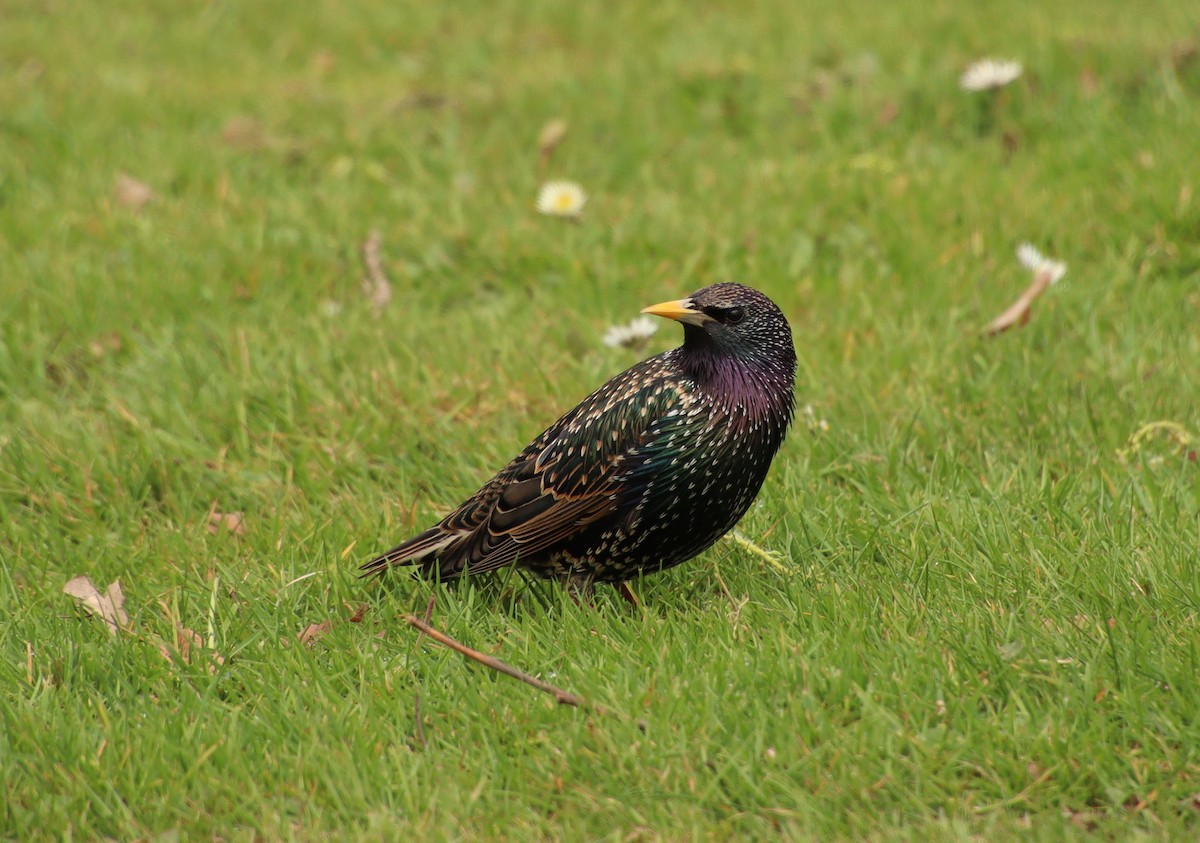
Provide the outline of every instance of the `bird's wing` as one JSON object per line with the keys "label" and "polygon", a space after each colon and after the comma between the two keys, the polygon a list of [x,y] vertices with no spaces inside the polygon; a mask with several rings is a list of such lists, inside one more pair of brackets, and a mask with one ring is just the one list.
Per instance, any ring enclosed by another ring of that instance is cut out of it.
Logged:
{"label": "bird's wing", "polygon": [[680,392],[665,379],[636,376],[637,367],[601,387],[537,438],[471,498],[434,527],[363,566],[367,573],[381,572],[392,565],[423,563],[447,577],[493,570],[567,542],[583,529],[619,509],[645,490],[640,483],[629,483],[633,469],[640,466],[682,422]]}

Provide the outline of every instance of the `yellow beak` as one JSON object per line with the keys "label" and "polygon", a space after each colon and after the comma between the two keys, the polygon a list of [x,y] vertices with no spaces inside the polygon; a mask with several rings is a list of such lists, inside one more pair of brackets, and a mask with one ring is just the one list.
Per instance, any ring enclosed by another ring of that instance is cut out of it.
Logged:
{"label": "yellow beak", "polygon": [[679,299],[656,304],[642,309],[642,313],[671,319],[699,326],[714,320],[702,311],[693,308],[691,299]]}

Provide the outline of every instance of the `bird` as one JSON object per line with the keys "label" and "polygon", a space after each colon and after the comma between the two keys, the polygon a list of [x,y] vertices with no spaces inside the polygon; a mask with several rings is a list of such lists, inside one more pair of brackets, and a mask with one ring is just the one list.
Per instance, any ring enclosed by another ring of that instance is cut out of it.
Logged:
{"label": "bird", "polygon": [[364,578],[398,566],[415,566],[425,576],[446,580],[517,566],[541,578],[561,581],[574,593],[591,594],[595,583],[611,583],[634,603],[625,581],[679,565],[710,547],[742,518],[758,493],[793,418],[797,359],[790,326],[781,309],[762,292],[735,282],[708,285],[683,298],[645,307],[642,312],[682,323],[684,344],[638,363],[605,383],[547,428],[482,487],[437,524],[361,565]]}

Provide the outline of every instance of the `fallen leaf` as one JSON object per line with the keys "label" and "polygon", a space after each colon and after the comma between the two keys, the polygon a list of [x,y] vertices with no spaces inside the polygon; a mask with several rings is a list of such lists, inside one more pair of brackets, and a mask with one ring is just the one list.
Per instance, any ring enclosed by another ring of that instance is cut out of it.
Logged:
{"label": "fallen leaf", "polygon": [[1095,830],[1098,824],[1097,819],[1099,812],[1092,810],[1076,810],[1066,806],[1063,810],[1064,815],[1076,826],[1090,832]]}
{"label": "fallen leaf", "polygon": [[198,633],[188,628],[181,626],[176,626],[176,649],[184,663],[190,663],[191,659],[191,651],[192,647],[203,648],[203,639]]}
{"label": "fallen leaf", "polygon": [[135,211],[141,210],[144,206],[155,198],[155,194],[152,188],[143,182],[125,173],[119,173],[116,180],[115,193],[118,203]]}
{"label": "fallen leaf", "polygon": [[297,635],[300,643],[307,645],[312,645],[318,639],[330,631],[332,624],[329,620],[319,623],[312,623]]}
{"label": "fallen leaf", "polygon": [[79,575],[68,581],[63,588],[63,592],[77,599],[88,613],[99,616],[104,620],[112,634],[116,635],[119,629],[128,628],[129,619],[124,609],[125,598],[118,579],[107,587],[106,591],[102,594],[87,575]]}
{"label": "fallen leaf", "polygon": [[[219,666],[224,665],[225,661],[224,657],[216,650],[207,650],[203,638],[198,632],[176,623],[175,653],[159,638],[158,643],[158,649],[163,658],[174,665],[175,661],[174,655],[178,654],[181,661],[186,664],[191,664],[193,653],[207,653],[211,662],[208,666],[209,674],[215,674]],[[160,602],[166,611],[166,605]]]}
{"label": "fallen leaf", "polygon": [[244,514],[240,512],[223,513],[214,509],[209,513],[207,529],[210,534],[217,534],[221,532],[226,532],[241,536],[245,534]]}
{"label": "fallen leaf", "polygon": [[361,623],[363,620],[368,610],[368,605],[365,603],[361,603],[356,609],[352,615],[347,619],[352,623]]}
{"label": "fallen leaf", "polygon": [[986,329],[987,336],[994,336],[1007,330],[1016,325],[1024,325],[1029,321],[1033,302],[1042,295],[1052,282],[1052,274],[1046,271],[1040,271],[1034,274],[1033,280],[1030,285],[1013,304],[991,322]]}

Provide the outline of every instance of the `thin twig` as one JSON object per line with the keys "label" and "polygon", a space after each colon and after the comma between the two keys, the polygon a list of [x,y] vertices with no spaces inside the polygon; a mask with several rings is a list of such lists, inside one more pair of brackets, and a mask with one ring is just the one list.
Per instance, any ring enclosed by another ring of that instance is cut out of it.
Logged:
{"label": "thin twig", "polygon": [[733,630],[736,634],[740,615],[742,610],[749,600],[749,595],[745,596],[739,601],[734,598],[730,590],[718,571],[720,570],[714,570],[715,577],[723,594],[730,604],[733,609],[733,615],[730,623]]}
{"label": "thin twig", "polygon": [[[427,627],[431,625],[431,620],[436,598],[436,594],[431,594],[428,601],[424,616],[424,623]],[[421,639],[423,634],[418,637],[417,643],[420,644]]]}
{"label": "thin twig", "polygon": [[405,619],[407,623],[440,643],[453,649],[465,656],[496,671],[509,676],[553,696],[559,704],[591,709],[601,713],[607,713],[604,709],[588,702],[579,696],[530,675],[500,660],[473,649],[454,639],[412,614],[406,614]]}
{"label": "thin twig", "polygon": [[1035,272],[1032,282],[1026,290],[1021,293],[1014,303],[998,316],[986,327],[985,332],[988,337],[995,336],[1017,325],[1025,325],[1031,317],[1033,303],[1055,282],[1055,275],[1051,271],[1042,269]]}
{"label": "thin twig", "polygon": [[377,315],[388,305],[392,298],[392,287],[384,270],[380,252],[381,236],[378,230],[372,230],[361,246],[362,259],[367,273],[362,280],[362,288],[373,306]]}
{"label": "thin twig", "polygon": [[[558,704],[567,705],[592,711],[599,715],[621,717],[621,715],[598,704],[590,702],[579,696],[528,674],[494,657],[484,654],[465,645],[435,628],[425,621],[412,614],[407,614],[403,617],[407,623],[438,642],[487,667],[553,696]],[[634,722],[638,729],[644,733],[648,728],[645,720],[639,719]]]}

